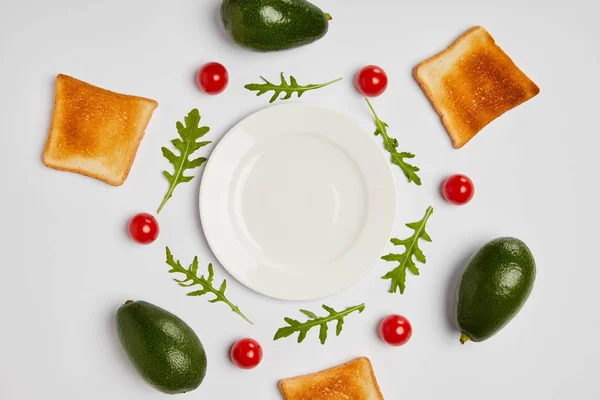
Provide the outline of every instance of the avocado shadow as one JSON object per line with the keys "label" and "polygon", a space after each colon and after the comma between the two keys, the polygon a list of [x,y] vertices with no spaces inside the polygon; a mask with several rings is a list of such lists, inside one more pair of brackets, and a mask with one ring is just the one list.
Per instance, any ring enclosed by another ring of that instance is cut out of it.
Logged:
{"label": "avocado shadow", "polygon": [[471,251],[466,251],[458,260],[454,265],[453,272],[446,288],[445,299],[445,303],[446,307],[445,311],[448,330],[452,332],[459,332],[456,319],[456,310],[455,299],[458,286],[463,272],[467,264],[477,249],[471,249]]}

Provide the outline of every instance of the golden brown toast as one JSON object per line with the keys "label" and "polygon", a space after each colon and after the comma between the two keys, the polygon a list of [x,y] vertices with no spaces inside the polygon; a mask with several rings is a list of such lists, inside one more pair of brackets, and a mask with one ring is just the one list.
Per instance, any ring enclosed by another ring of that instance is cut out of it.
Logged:
{"label": "golden brown toast", "polygon": [[313,374],[281,380],[279,386],[285,400],[384,400],[378,385],[370,362],[368,358],[359,358],[345,364]]}
{"label": "golden brown toast", "polygon": [[77,173],[96,178],[112,185],[119,186],[123,184],[127,177],[141,141],[153,113],[158,105],[156,101],[144,98],[120,94],[96,87],[63,74],[57,76],[54,110],[50,132],[43,157],[43,161],[48,167]]}
{"label": "golden brown toast", "polygon": [[537,95],[540,90],[514,63],[510,58],[495,42],[491,35],[483,28],[478,26],[467,31],[447,49],[416,66],[414,70],[414,76],[437,112],[441,117],[443,123],[451,138],[455,148],[461,148],[488,124],[506,112]]}

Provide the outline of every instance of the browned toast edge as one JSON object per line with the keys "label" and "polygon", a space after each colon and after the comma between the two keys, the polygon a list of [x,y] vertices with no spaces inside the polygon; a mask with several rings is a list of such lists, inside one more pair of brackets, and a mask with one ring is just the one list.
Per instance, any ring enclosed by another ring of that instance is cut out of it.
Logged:
{"label": "browned toast edge", "polygon": [[140,136],[139,140],[131,146],[134,150],[127,164],[128,166],[120,179],[112,179],[110,177],[88,172],[80,169],[61,166],[54,163],[48,159],[47,155],[50,151],[50,144],[55,133],[56,115],[55,111],[57,106],[59,93],[56,89],[59,79],[69,80],[88,85],[100,90],[108,92],[119,97],[125,97],[154,103],[154,107],[151,113],[150,117],[159,105],[157,101],[148,98],[123,94],[108,90],[88,83],[64,74],[58,74],[55,83],[55,93],[52,118],[48,137],[42,159],[43,163],[50,168],[62,171],[70,172],[97,179],[113,186],[122,186],[129,174],[141,142],[151,118],[148,119],[143,127],[144,134]]}
{"label": "browned toast edge", "polygon": [[[446,122],[441,111],[435,104],[434,97],[425,84],[418,76],[419,69],[426,64],[444,56],[451,51],[466,37],[476,30],[481,29],[484,31],[494,45],[501,49],[502,51],[508,58],[515,68],[528,78],[535,88],[533,91],[533,95],[526,100],[529,100],[540,93],[540,89],[517,65],[508,54],[498,45],[493,37],[484,27],[478,25],[471,28],[458,37],[450,46],[440,52],[416,65],[413,69],[413,76],[428,99],[431,105],[439,116],[444,127],[448,133],[455,149],[460,149],[476,136],[478,132],[468,140],[463,143],[456,141],[450,132],[452,131],[450,127]],[[520,103],[508,108],[489,122],[487,125],[507,112],[515,108],[522,103]]]}
{"label": "browned toast edge", "polygon": [[363,360],[367,362],[368,367],[370,375],[378,396],[379,396],[380,400],[384,400],[379,384],[376,378],[372,364],[368,357],[358,357],[347,362],[328,368],[312,373],[304,374],[289,378],[281,379],[278,384],[280,391],[285,399],[285,400],[289,400],[284,393],[283,387],[284,381],[306,378],[323,373],[325,373],[350,364]]}
{"label": "browned toast edge", "polygon": [[[437,59],[442,57],[447,53],[451,52],[458,44],[463,39],[469,35],[474,31],[481,28],[485,30],[485,28],[478,26],[474,26],[454,40],[450,46],[421,62],[413,68],[413,76],[425,94],[429,102],[440,118],[445,129],[449,134],[450,128],[446,123],[441,110],[436,106],[433,95],[429,90],[426,84],[418,76],[419,69],[423,66]],[[465,145],[459,146],[454,140],[453,135],[448,135],[456,150]]]}

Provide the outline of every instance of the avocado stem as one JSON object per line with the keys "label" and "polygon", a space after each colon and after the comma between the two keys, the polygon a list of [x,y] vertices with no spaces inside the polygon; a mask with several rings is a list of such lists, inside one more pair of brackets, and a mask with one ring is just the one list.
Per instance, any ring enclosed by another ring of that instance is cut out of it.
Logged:
{"label": "avocado stem", "polygon": [[468,341],[472,339],[467,335],[465,333],[461,333],[461,335],[460,340],[461,344],[465,344]]}
{"label": "avocado stem", "polygon": [[127,300],[125,303],[125,305],[135,302],[131,300]]}
{"label": "avocado stem", "polygon": [[325,16],[328,21],[331,21],[332,20],[332,16],[328,13],[325,13]]}

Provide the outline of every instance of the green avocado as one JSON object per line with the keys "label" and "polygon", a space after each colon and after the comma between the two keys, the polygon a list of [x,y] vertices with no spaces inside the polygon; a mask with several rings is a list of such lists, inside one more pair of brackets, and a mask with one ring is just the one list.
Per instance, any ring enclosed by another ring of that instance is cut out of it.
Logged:
{"label": "green avocado", "polygon": [[265,52],[285,50],[306,45],[324,37],[328,30],[330,15],[325,13],[318,7],[305,0],[224,0],[221,7],[221,15],[225,29],[231,38],[240,46],[257,51]]}
{"label": "green avocado", "polygon": [[461,343],[471,340],[475,342],[480,342],[488,339],[494,335],[510,322],[522,308],[529,296],[533,288],[536,275],[536,265],[532,254],[528,247],[521,240],[514,238],[499,238],[488,243],[473,256],[466,267],[459,282],[456,298],[456,309],[458,326],[462,333],[461,338]]}
{"label": "green avocado", "polygon": [[188,392],[196,389],[204,379],[206,373],[207,361],[204,349],[199,339],[193,330],[179,318],[163,309],[143,301],[128,301],[117,311],[117,330],[122,345],[131,361],[145,380],[151,385],[160,391],[169,394],[176,394]]}

